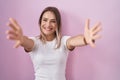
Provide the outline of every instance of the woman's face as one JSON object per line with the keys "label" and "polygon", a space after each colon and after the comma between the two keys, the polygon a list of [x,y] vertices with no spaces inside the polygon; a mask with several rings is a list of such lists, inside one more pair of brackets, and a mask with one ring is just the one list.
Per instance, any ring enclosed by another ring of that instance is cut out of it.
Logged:
{"label": "woman's face", "polygon": [[47,36],[50,35],[48,36],[53,35],[54,35],[57,27],[57,24],[55,16],[53,12],[48,11],[44,13],[42,17],[41,25],[41,29],[43,33]]}

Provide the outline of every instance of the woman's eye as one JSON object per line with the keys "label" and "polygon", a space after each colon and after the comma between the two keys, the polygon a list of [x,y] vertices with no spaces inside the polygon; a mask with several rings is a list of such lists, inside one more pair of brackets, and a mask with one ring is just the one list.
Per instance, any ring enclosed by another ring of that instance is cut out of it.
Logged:
{"label": "woman's eye", "polygon": [[48,20],[44,19],[42,20],[46,22]]}
{"label": "woman's eye", "polygon": [[52,21],[50,22],[56,23],[56,21]]}

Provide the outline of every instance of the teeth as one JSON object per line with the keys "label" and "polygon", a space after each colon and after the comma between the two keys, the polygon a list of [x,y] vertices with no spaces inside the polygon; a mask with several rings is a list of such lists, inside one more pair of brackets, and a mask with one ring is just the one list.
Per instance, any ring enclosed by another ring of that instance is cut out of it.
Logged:
{"label": "teeth", "polygon": [[48,31],[52,30],[52,28],[45,28],[45,30],[49,30]]}

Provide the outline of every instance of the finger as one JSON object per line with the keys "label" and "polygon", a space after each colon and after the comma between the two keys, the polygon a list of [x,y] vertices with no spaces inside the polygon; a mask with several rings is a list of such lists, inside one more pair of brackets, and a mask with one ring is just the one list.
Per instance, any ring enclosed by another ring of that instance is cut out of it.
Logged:
{"label": "finger", "polygon": [[95,35],[94,37],[93,35],[93,40],[99,39],[103,36],[99,35]]}
{"label": "finger", "polygon": [[9,18],[10,23],[13,25],[14,29],[16,29],[16,30],[20,28],[16,20],[12,18]]}
{"label": "finger", "polygon": [[11,27],[12,29],[16,31],[17,30],[16,26],[15,26],[11,23],[7,23],[7,26]]}
{"label": "finger", "polygon": [[14,44],[14,48],[18,48],[20,45],[20,41],[17,41],[15,45]]}
{"label": "finger", "polygon": [[7,38],[7,39],[12,40],[17,40],[17,37],[12,35],[8,35]]}
{"label": "finger", "polygon": [[102,28],[101,27],[97,27],[96,30],[93,31],[92,34],[95,35],[99,32],[100,32]]}
{"label": "finger", "polygon": [[6,30],[6,34],[10,35],[17,36],[17,33],[16,32],[12,30],[8,30],[7,32]]}
{"label": "finger", "polygon": [[17,38],[17,34],[14,32],[16,31],[10,30],[5,32],[7,33],[5,34],[8,34],[7,39],[14,40],[18,39]]}
{"label": "finger", "polygon": [[90,21],[91,20],[87,19],[85,25],[85,30],[88,30],[89,29],[89,25]]}
{"label": "finger", "polygon": [[91,29],[93,31],[97,29],[101,24],[100,22],[96,23]]}

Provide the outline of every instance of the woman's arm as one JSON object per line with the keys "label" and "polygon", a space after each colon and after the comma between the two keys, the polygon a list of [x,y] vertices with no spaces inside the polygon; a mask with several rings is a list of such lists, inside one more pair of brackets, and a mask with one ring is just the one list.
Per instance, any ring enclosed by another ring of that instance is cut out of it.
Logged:
{"label": "woman's arm", "polygon": [[30,51],[31,51],[34,45],[34,44],[33,40],[30,39],[26,36],[24,36],[22,30],[20,26],[17,22],[17,21],[12,18],[11,19],[10,17],[9,22],[7,25],[12,28],[10,29],[12,30],[9,30],[5,33],[7,33],[7,39],[12,40],[16,41],[15,42],[14,48],[15,47],[16,48],[20,46],[24,47],[25,50]]}
{"label": "woman's arm", "polygon": [[89,28],[89,24],[90,20],[88,19],[87,18],[85,26],[84,35],[80,35],[72,37],[67,40],[67,46],[69,50],[70,48],[70,50],[75,48],[76,47],[87,45],[90,45],[91,47],[95,47],[95,45],[94,41],[99,38],[102,37],[98,34],[96,33],[100,32],[101,28],[100,25],[102,24],[98,23],[96,24],[91,28]]}

